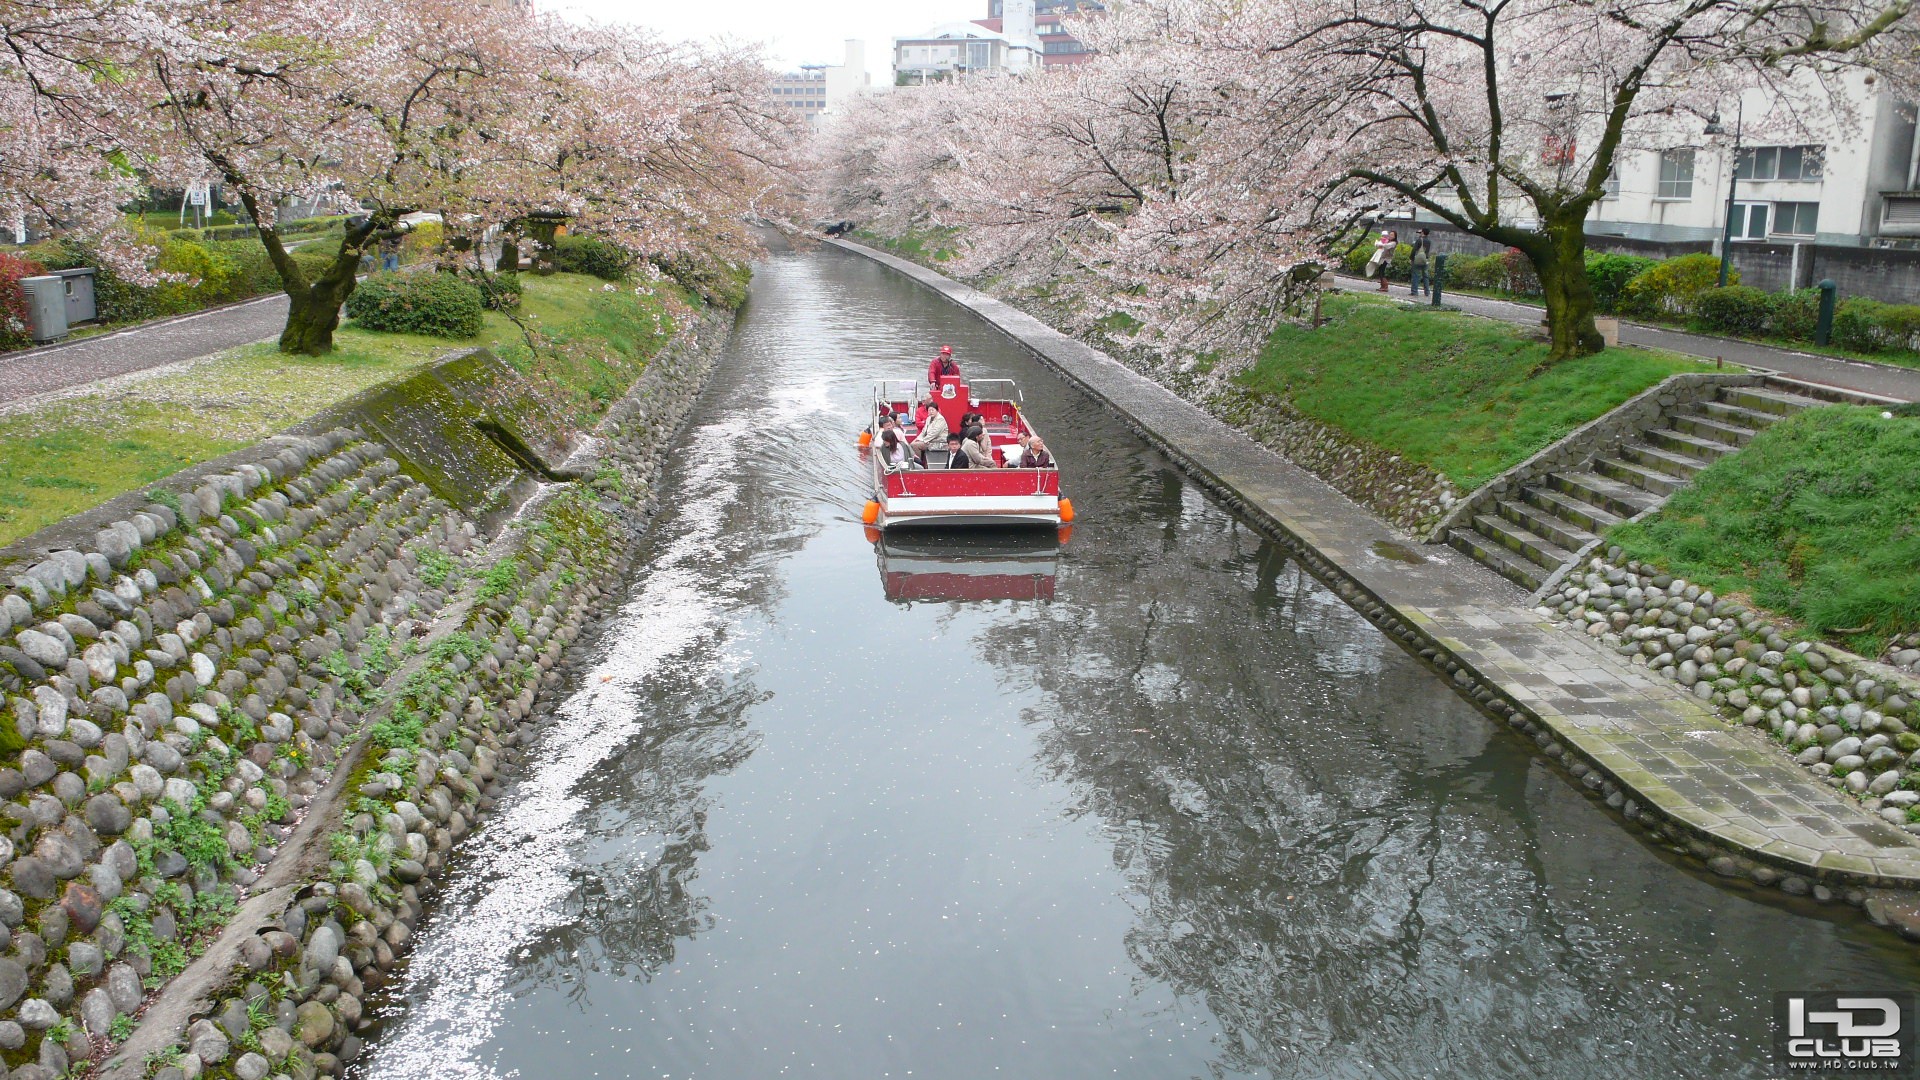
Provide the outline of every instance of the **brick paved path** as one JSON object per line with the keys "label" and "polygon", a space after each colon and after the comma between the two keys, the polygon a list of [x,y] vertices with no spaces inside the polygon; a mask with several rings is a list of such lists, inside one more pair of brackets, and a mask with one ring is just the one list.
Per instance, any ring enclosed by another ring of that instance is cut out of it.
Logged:
{"label": "brick paved path", "polygon": [[1532,714],[1580,758],[1682,833],[1706,839],[1786,871],[1846,885],[1920,886],[1920,839],[1880,820],[1811,777],[1751,729],[1733,726],[1669,681],[1630,666],[1589,639],[1556,628],[1528,608],[1519,589],[1453,550],[1426,544],[1413,551],[1391,528],[1311,475],[1099,351],[984,293],[892,256],[841,241],[829,241],[907,274],[1013,336],[1154,436],[1202,477],[1238,494],[1252,515],[1320,553],[1410,625],[1417,627],[1500,692]]}

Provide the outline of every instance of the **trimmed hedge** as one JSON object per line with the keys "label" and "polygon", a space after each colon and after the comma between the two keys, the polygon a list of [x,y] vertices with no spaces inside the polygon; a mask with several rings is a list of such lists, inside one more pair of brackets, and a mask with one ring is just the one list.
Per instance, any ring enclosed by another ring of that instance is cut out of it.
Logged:
{"label": "trimmed hedge", "polygon": [[1648,257],[1587,251],[1585,258],[1586,273],[1599,310],[1610,313],[1619,311],[1629,282],[1652,268],[1659,261]]}
{"label": "trimmed hedge", "polygon": [[438,272],[425,274],[380,273],[368,276],[350,295],[345,306],[346,313],[363,329],[386,332],[410,333],[460,339],[476,336],[482,327],[484,307],[480,289],[450,273]]}
{"label": "trimmed hedge", "polygon": [[1773,317],[1775,302],[1771,295],[1757,288],[1734,285],[1722,288],[1713,288],[1699,295],[1694,304],[1694,323],[1707,331],[1742,336],[1756,336],[1765,332]]}
{"label": "trimmed hedge", "polygon": [[623,248],[595,236],[580,234],[570,234],[557,237],[554,249],[554,267],[558,272],[583,274],[609,281],[618,281],[623,279],[636,261],[635,256]]}
{"label": "trimmed hedge", "polygon": [[[1631,314],[1651,316],[1689,316],[1692,312],[1694,303],[1701,294],[1717,287],[1720,264],[1718,257],[1702,252],[1657,262],[1630,280],[1625,287],[1622,309]],[[1739,274],[1735,271],[1730,274],[1728,285],[1738,284]]]}

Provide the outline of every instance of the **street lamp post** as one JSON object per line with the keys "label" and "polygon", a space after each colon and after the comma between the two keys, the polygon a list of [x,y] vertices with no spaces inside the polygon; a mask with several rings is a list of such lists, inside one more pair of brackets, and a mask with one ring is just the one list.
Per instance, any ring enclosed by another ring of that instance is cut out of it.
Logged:
{"label": "street lamp post", "polygon": [[[1737,106],[1727,200],[1725,211],[1718,277],[1718,286],[1724,288],[1728,283],[1730,265],[1731,243],[1733,238],[1735,205],[1737,188],[1741,133],[1743,128],[1743,99]],[[1724,134],[1725,130],[1719,119],[1719,114],[1715,113],[1709,120],[1704,130],[1705,134],[1714,135]]]}

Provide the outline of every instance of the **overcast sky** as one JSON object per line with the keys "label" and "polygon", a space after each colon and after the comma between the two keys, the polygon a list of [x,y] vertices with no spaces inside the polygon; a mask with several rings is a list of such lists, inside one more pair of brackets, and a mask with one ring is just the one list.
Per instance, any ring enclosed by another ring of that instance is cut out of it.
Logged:
{"label": "overcast sky", "polygon": [[786,68],[805,63],[840,64],[846,38],[864,39],[868,69],[875,84],[889,82],[892,38],[918,34],[938,24],[986,17],[987,0],[683,0],[677,3],[633,3],[628,0],[544,0],[561,12],[577,12],[600,21],[633,23],[649,27],[669,38],[701,40],[728,37],[764,43],[775,63]]}

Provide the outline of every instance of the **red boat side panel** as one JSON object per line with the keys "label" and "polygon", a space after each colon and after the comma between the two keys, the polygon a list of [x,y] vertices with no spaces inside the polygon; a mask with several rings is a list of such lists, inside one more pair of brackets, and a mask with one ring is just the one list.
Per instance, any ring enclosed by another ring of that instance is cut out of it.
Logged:
{"label": "red boat side panel", "polygon": [[905,496],[926,497],[1007,496],[1059,495],[1059,472],[1054,470],[1010,469],[929,469],[898,472],[886,476],[886,492],[889,498]]}

